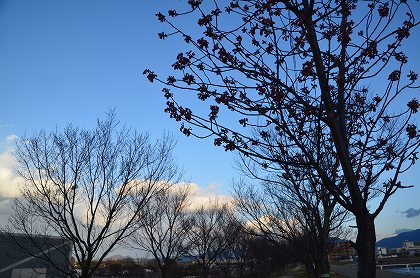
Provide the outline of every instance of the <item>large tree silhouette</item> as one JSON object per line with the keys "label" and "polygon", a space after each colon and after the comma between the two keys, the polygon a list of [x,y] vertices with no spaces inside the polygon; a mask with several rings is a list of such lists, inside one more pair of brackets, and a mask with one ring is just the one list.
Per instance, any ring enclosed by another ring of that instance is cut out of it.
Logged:
{"label": "large tree silhouette", "polygon": [[[167,103],[166,112],[177,121],[181,122],[180,129],[186,136],[214,137],[214,144],[230,151],[238,151],[268,169],[274,169],[289,165],[297,169],[313,169],[336,201],[355,216],[358,232],[355,245],[359,258],[359,277],[375,277],[375,220],[388,200],[397,190],[406,187],[398,177],[415,163],[420,142],[418,130],[413,117],[420,106],[415,95],[408,96],[405,92],[418,92],[417,73],[409,68],[408,57],[403,51],[403,44],[419,24],[408,1],[303,0],[299,1],[273,0],[232,1],[231,2],[190,0],[185,10],[173,10],[157,14],[158,20],[167,24],[169,31],[158,33],[161,39],[179,35],[189,45],[188,50],[178,54],[173,64],[174,74],[163,78],[147,68],[144,73],[151,82],[158,81],[167,85],[163,90]],[[331,171],[326,154],[331,154],[336,158],[338,171]],[[379,202],[376,207],[368,206],[368,201],[375,196]],[[203,101],[202,105],[194,103],[194,111],[191,101],[194,97]],[[181,91],[190,92],[181,96]],[[191,27],[192,22],[198,25]]]}

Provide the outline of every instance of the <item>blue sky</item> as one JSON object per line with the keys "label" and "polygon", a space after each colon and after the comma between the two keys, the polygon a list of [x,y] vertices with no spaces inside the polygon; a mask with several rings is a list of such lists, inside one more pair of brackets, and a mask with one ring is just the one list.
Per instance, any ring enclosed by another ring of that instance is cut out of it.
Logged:
{"label": "blue sky", "polygon": [[[142,131],[147,131],[157,138],[161,136],[165,129],[179,135],[178,126],[163,112],[165,101],[158,86],[153,87],[142,74],[143,70],[148,67],[159,68],[169,68],[174,56],[178,53],[157,39],[157,33],[162,26],[157,23],[154,15],[160,8],[155,1],[43,1],[0,1],[0,8],[0,84],[0,89],[3,97],[0,118],[0,136],[3,138],[12,133],[18,135],[24,132],[31,134],[34,130],[62,127],[68,122],[88,127],[95,125],[96,119],[104,116],[109,109],[115,108],[118,118],[122,123]],[[231,154],[227,154],[222,150],[211,148],[212,142],[190,139],[179,136],[178,158],[184,164],[193,180],[203,185],[218,182],[230,183]]]}
{"label": "blue sky", "polygon": [[[215,188],[218,193],[227,193],[233,178],[239,176],[233,169],[233,155],[214,147],[211,140],[201,140],[183,137],[178,131],[179,126],[163,112],[165,101],[158,86],[149,83],[142,75],[144,68],[152,68],[162,73],[168,71],[179,48],[175,41],[161,42],[156,35],[164,28],[155,18],[155,12],[169,9],[173,4],[178,5],[180,1],[124,0],[59,1],[55,0],[0,0],[0,130],[1,152],[6,152],[8,147],[6,137],[12,134],[19,135],[43,129],[61,128],[70,122],[88,128],[94,126],[96,119],[104,116],[109,109],[115,108],[118,118],[122,123],[142,131],[148,131],[157,139],[166,130],[173,132],[179,137],[176,155],[179,161],[185,168],[191,181],[203,187]],[[401,213],[410,208],[419,209],[420,188],[418,174],[420,167],[418,163],[404,179],[411,184],[419,186],[398,192],[390,201],[377,221],[377,234],[392,234],[397,228],[420,228],[420,216],[408,218]],[[418,33],[411,41],[419,41]],[[415,44],[409,47],[414,50]]]}

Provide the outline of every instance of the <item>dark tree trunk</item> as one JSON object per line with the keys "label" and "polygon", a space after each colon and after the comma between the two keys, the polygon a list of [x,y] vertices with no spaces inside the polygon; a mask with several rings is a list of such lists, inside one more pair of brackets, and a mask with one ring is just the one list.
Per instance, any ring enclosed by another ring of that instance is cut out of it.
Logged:
{"label": "dark tree trunk", "polygon": [[321,250],[319,259],[317,261],[315,264],[315,270],[316,276],[317,278],[322,277],[329,277],[330,266],[328,256],[328,254],[326,250]]}
{"label": "dark tree trunk", "polygon": [[90,278],[91,276],[89,272],[89,268],[88,267],[86,268],[87,267],[83,268],[82,267],[80,277],[83,278]]}
{"label": "dark tree trunk", "polygon": [[358,233],[355,246],[358,256],[358,278],[376,278],[376,264],[375,251],[376,237],[375,230],[374,219],[370,213],[366,212],[361,216],[356,216],[357,225],[358,229]]}
{"label": "dark tree trunk", "polygon": [[[329,235],[330,222],[329,221],[324,224],[321,235],[319,237],[319,251],[318,258],[316,264],[317,273],[318,273],[319,277],[329,277],[330,267],[328,255]],[[323,216],[328,218],[330,218],[330,214],[327,215],[329,216]]]}
{"label": "dark tree trunk", "polygon": [[306,271],[308,276],[306,277],[311,278],[317,278],[316,274],[316,270],[313,264],[311,263],[305,263],[305,265]]}
{"label": "dark tree trunk", "polygon": [[206,278],[208,277],[208,268],[206,264],[203,264],[203,277]]}

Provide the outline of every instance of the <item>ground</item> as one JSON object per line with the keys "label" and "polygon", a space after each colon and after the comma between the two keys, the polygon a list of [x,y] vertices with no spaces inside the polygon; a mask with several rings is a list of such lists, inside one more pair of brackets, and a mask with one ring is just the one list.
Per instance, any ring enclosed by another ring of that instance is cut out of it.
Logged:
{"label": "ground", "polygon": [[[357,263],[349,263],[345,264],[333,265],[331,267],[330,278],[357,278]],[[272,278],[308,278],[304,267],[300,266],[289,270],[286,272],[275,276]],[[381,270],[377,270],[377,278],[402,278],[415,277],[409,275],[403,274],[399,274]]]}
{"label": "ground", "polygon": [[[303,266],[300,266],[289,270],[285,273],[280,274],[274,277],[277,278],[306,278],[307,276],[305,269]],[[330,278],[344,278],[348,277],[337,273],[330,273]]]}

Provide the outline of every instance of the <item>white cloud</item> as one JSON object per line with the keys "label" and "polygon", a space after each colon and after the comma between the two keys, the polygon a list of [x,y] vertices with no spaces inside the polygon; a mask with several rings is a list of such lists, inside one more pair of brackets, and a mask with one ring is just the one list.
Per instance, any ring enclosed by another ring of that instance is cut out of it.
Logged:
{"label": "white cloud", "polygon": [[15,143],[13,142],[18,139],[18,136],[14,134],[11,134],[7,136],[6,139],[7,144]]}
{"label": "white cloud", "polygon": [[376,240],[378,241],[382,239],[395,236],[397,234],[383,233],[377,233],[376,236]]}
{"label": "white cloud", "polygon": [[0,206],[0,226],[7,223],[7,219],[12,211],[11,204],[11,199],[19,195],[18,185],[19,178],[13,171],[13,167],[15,163],[15,160],[12,154],[14,141],[17,139],[17,135],[11,134],[4,139],[0,141]]}
{"label": "white cloud", "polygon": [[12,154],[13,149],[12,145],[13,141],[18,137],[12,134],[7,137],[2,144],[5,146],[3,151],[0,154],[0,201],[10,199],[15,197],[19,195],[18,185],[19,177],[13,172],[13,168],[15,163],[15,160]]}
{"label": "white cloud", "polygon": [[173,186],[188,186],[190,190],[191,195],[190,200],[191,204],[191,208],[196,208],[202,205],[206,206],[211,204],[211,202],[217,199],[219,203],[232,204],[233,202],[233,198],[232,196],[221,193],[219,189],[222,185],[218,183],[214,183],[210,184],[205,187],[201,187],[195,183],[181,183]]}
{"label": "white cloud", "polygon": [[[1,140],[0,141],[0,223],[4,222],[4,218],[8,216],[10,212],[10,200],[20,195],[18,185],[22,179],[14,172],[13,168],[16,162],[13,156],[13,143],[18,138],[15,134],[11,134]],[[190,200],[192,209],[197,208],[198,206],[210,204],[213,200],[217,199],[219,203],[233,204],[233,200],[232,196],[222,193],[221,190],[222,184],[215,182],[204,187],[194,183],[181,183],[173,185],[175,186],[188,186],[191,194]]]}

